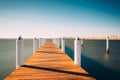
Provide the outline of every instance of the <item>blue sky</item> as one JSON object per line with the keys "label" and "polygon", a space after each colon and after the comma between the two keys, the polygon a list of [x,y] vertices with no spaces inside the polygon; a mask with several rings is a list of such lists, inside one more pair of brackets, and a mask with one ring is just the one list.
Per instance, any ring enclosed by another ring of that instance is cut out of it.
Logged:
{"label": "blue sky", "polygon": [[0,0],[0,38],[4,37],[8,37],[10,38],[15,37],[15,38],[19,36],[20,35],[24,37],[61,37],[65,36],[69,37],[72,36],[77,37],[75,36],[86,37],[103,37],[109,35],[116,35],[120,36],[120,0]]}

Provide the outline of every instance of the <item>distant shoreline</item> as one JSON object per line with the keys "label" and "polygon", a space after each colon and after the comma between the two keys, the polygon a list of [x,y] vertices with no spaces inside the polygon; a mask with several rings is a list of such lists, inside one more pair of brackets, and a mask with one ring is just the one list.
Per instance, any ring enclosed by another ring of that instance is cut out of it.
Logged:
{"label": "distant shoreline", "polygon": [[[92,38],[83,38],[81,39],[88,40],[106,40],[106,38],[100,38],[94,37]],[[109,38],[109,40],[120,40],[120,38]],[[72,37],[67,38],[69,37],[62,37],[65,39],[76,39]],[[0,38],[1,39],[18,39],[16,38]],[[22,38],[25,39],[34,39],[32,38]],[[51,38],[45,38],[48,39],[53,39]],[[38,37],[37,39],[39,39]],[[60,39],[60,38],[59,37],[59,39]]]}
{"label": "distant shoreline", "polygon": [[[106,38],[83,38],[86,40],[106,40]],[[120,38],[109,38],[109,40],[120,40]]]}

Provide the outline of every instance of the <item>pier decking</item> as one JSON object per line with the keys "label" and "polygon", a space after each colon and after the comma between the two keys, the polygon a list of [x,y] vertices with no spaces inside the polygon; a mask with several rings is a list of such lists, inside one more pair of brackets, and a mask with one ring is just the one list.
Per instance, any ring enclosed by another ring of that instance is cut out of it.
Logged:
{"label": "pier decking", "polygon": [[43,46],[36,51],[22,66],[15,70],[3,80],[95,80],[95,78],[91,77],[84,69],[79,66],[75,65],[70,57],[66,56],[68,55],[66,54],[60,49],[52,42],[46,42]]}

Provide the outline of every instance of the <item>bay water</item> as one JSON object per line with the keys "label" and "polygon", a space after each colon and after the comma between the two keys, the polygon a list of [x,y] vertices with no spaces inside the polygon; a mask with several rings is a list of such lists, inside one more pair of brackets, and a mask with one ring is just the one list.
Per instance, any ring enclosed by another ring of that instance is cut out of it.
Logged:
{"label": "bay water", "polygon": [[[16,69],[16,39],[0,39],[0,80],[4,80],[2,79],[4,78],[14,70]],[[32,55],[33,51],[33,46],[32,48],[33,44],[32,39],[25,39],[23,40],[24,46],[24,53],[23,51],[24,55],[24,61]]]}
{"label": "bay water", "polygon": [[[82,60],[82,65],[81,65],[90,75],[94,77],[98,80],[120,80],[120,40],[110,40],[109,46],[110,52],[108,55],[106,52],[106,41],[104,40],[85,40],[83,41],[82,54],[81,58]],[[2,80],[4,78],[14,70],[15,70],[15,64],[16,56],[15,58],[16,52],[16,39],[0,39],[0,80]],[[30,57],[33,53],[33,44],[32,39],[24,39],[24,61]],[[74,60],[74,39],[65,39],[65,51],[68,55],[69,56]]]}
{"label": "bay water", "polygon": [[[120,40],[110,40],[109,43],[109,54],[106,53],[106,41],[104,40],[83,40],[83,46],[81,50],[82,50],[81,55],[82,53],[81,60],[81,66],[92,76],[96,78],[96,80],[120,80]],[[74,61],[74,39],[66,39],[66,47],[65,51]]]}

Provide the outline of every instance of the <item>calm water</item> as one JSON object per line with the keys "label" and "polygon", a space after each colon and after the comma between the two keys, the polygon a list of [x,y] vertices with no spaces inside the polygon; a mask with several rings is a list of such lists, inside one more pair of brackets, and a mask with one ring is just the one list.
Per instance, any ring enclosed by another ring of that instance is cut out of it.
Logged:
{"label": "calm water", "polygon": [[[90,73],[90,75],[94,77],[98,80],[120,80],[120,40],[111,40],[110,43],[110,53],[108,54],[106,54],[106,48],[105,50],[106,42],[105,40],[84,40],[84,44],[82,50],[82,67]],[[65,51],[74,61],[74,47],[73,49],[74,43],[73,45],[74,40],[72,39],[70,40],[66,39],[66,51]]]}
{"label": "calm water", "polygon": [[[15,62],[16,56],[15,58],[16,52],[16,39],[0,39],[0,80],[1,80],[9,74],[15,69]],[[32,53],[32,46],[33,42],[32,44],[32,39],[27,40],[29,39],[25,39],[24,42],[24,62]]]}
{"label": "calm water", "polygon": [[[84,44],[82,50],[82,67],[90,73],[90,75],[94,77],[98,80],[120,80],[119,75],[120,77],[120,39],[119,41],[115,40],[111,40],[110,43],[110,53],[108,54],[105,53],[105,41],[103,40],[84,40]],[[15,52],[16,44],[16,40],[14,39],[0,39],[0,80],[1,80],[9,74],[15,69],[15,56],[16,50]],[[32,55],[32,45],[33,47],[32,39],[25,39],[24,42],[24,60],[25,60],[30,56]],[[66,39],[66,48],[65,52],[74,60],[74,40],[72,39]]]}

